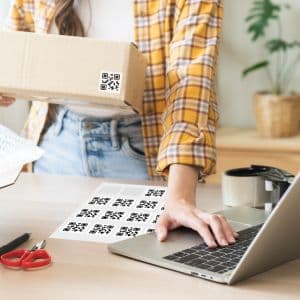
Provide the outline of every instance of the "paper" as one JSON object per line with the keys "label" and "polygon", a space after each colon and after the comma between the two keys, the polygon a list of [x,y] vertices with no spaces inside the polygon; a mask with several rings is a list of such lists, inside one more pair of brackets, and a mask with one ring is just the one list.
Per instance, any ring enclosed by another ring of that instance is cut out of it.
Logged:
{"label": "paper", "polygon": [[16,180],[22,169],[22,166],[20,166],[6,171],[0,172],[0,188],[13,184]]}
{"label": "paper", "polygon": [[89,198],[86,202],[81,205],[76,210],[49,238],[54,238],[70,240],[91,241],[95,242],[110,243],[130,238],[153,231],[157,220],[163,211],[166,194],[166,188],[159,186],[127,185],[123,184],[103,183],[96,190]]}
{"label": "paper", "polygon": [[43,150],[35,145],[30,141],[26,139],[19,136],[11,130],[4,126],[0,125],[0,187],[8,185],[14,182],[21,170],[24,164],[29,163],[40,158],[43,154]]}

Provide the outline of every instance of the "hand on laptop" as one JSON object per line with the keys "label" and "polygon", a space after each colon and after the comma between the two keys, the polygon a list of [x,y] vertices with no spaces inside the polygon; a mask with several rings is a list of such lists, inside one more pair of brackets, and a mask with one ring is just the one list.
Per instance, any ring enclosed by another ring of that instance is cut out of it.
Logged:
{"label": "hand on laptop", "polygon": [[10,97],[1,96],[1,93],[0,95],[0,106],[5,106],[5,107],[9,106],[15,102],[15,99]]}
{"label": "hand on laptop", "polygon": [[199,233],[209,247],[226,246],[235,242],[238,235],[230,226],[225,218],[220,215],[207,213],[196,208],[195,201],[198,172],[194,167],[182,165],[174,165],[176,164],[170,166],[167,199],[164,212],[158,220],[156,227],[156,233],[159,240],[162,241],[166,240],[168,232],[181,226],[188,227]]}

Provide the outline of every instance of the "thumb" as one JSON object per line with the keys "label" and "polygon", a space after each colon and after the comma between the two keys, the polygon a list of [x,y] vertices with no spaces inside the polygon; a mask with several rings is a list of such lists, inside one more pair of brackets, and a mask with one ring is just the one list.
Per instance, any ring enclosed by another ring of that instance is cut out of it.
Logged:
{"label": "thumb", "polygon": [[163,214],[158,220],[156,227],[156,234],[159,241],[162,242],[166,240],[168,234],[169,220],[167,216]]}

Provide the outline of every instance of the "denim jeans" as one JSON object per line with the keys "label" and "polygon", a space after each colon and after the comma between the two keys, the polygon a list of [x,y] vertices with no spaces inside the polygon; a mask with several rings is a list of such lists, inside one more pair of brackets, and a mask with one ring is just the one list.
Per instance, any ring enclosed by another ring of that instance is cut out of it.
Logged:
{"label": "denim jeans", "polygon": [[148,179],[146,163],[145,159],[140,117],[136,115],[128,116],[110,120],[91,117],[85,117],[61,107],[58,112],[55,120],[42,137],[39,146],[45,150],[45,154],[34,165],[34,172],[67,175],[73,175],[99,177],[119,178],[126,179]]}

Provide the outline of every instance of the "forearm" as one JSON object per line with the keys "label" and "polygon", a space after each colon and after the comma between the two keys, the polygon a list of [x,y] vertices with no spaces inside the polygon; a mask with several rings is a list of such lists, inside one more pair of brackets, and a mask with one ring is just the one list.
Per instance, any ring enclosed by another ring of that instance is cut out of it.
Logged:
{"label": "forearm", "polygon": [[195,200],[198,177],[199,173],[198,168],[192,166],[179,164],[173,164],[169,167],[168,190],[168,202],[178,201],[182,201],[187,202],[191,204],[195,204]]}

